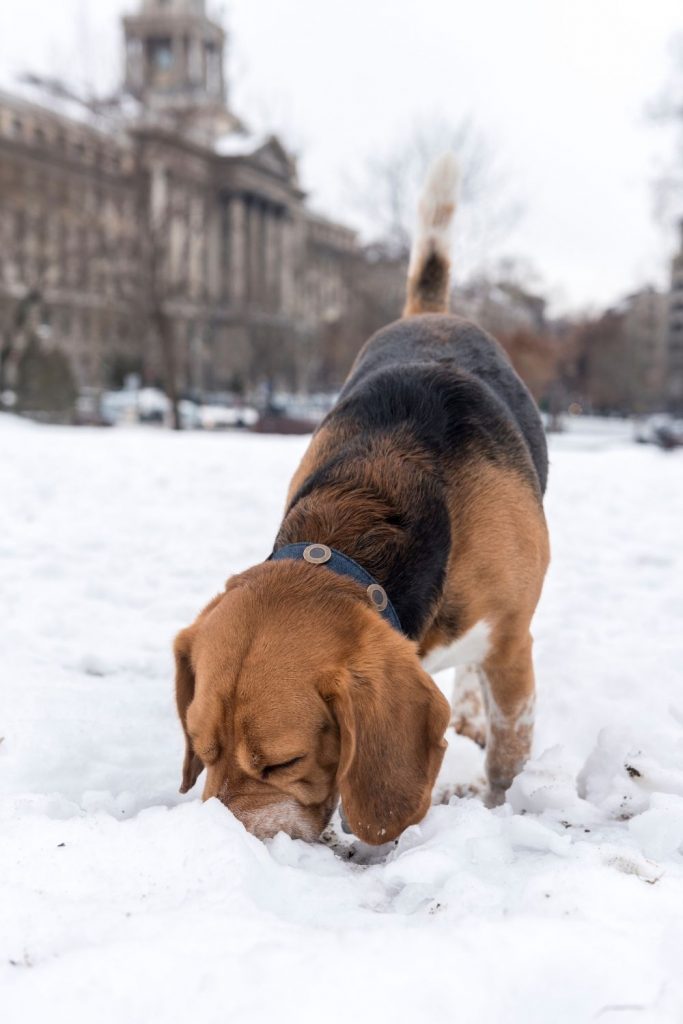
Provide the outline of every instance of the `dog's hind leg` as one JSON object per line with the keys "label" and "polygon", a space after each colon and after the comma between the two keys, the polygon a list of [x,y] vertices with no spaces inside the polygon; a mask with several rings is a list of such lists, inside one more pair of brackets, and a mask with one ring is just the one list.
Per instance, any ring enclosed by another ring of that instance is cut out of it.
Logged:
{"label": "dog's hind leg", "polygon": [[[485,746],[487,731],[487,721],[484,707],[481,670],[477,664],[472,663],[456,667],[451,699],[451,717],[450,724],[457,733],[472,740],[481,747]],[[487,791],[486,780],[477,768],[477,774],[466,781],[455,783],[443,783],[436,787],[433,797],[433,804],[448,803],[452,797],[475,797],[484,798]]]}
{"label": "dog's hind leg", "polygon": [[451,725],[457,733],[471,739],[481,747],[486,745],[486,731],[487,727],[479,667],[475,664],[456,667],[451,700]]}

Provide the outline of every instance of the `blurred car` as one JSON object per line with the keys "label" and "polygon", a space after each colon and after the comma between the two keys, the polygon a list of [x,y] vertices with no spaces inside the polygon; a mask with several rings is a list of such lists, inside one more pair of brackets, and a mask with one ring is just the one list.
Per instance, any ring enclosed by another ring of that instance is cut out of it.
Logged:
{"label": "blurred car", "polygon": [[[102,392],[99,402],[101,422],[108,425],[141,423],[152,424],[162,424],[169,419],[170,401],[164,392],[157,388],[145,387],[144,388]],[[203,429],[208,430],[249,428],[257,423],[259,416],[257,410],[249,406],[238,405],[202,404],[183,398],[178,405],[182,429]]]}
{"label": "blurred car", "polygon": [[211,430],[249,428],[254,426],[260,418],[257,409],[247,406],[198,405],[199,425],[204,429]]}
{"label": "blurred car", "polygon": [[683,446],[683,419],[676,418],[668,414],[663,413],[651,416],[637,424],[635,434],[635,439],[638,443],[653,444],[668,450]]}

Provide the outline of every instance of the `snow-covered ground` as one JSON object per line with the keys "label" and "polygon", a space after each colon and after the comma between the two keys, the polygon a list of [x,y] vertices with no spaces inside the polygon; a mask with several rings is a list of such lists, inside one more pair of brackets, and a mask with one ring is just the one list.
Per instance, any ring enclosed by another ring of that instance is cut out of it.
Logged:
{"label": "snow-covered ground", "polygon": [[[635,446],[622,426],[585,424],[553,441],[548,510],[555,558],[535,624],[539,702],[534,760],[515,784],[505,807],[490,812],[474,799],[438,806],[385,857],[358,851],[353,859],[281,835],[265,845],[249,835],[220,804],[177,795],[182,741],[172,702],[171,639],[232,572],[268,555],[290,476],[306,439],[39,427],[0,417],[0,736],[0,1018],[5,1023],[222,1022],[492,1022],[496,1023],[683,1022],[683,455]],[[462,781],[477,774],[481,756],[468,740],[452,737],[443,781]]]}

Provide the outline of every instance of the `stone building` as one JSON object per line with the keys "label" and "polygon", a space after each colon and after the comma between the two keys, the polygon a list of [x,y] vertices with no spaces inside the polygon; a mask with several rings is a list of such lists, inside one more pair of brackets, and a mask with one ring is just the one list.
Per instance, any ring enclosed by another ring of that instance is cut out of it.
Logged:
{"label": "stone building", "polygon": [[627,296],[603,317],[605,329],[586,355],[587,363],[593,366],[595,379],[600,382],[599,392],[612,397],[602,403],[607,408],[615,408],[625,412],[646,413],[668,409],[679,414],[683,413],[683,224],[681,224],[681,247],[672,260],[670,291],[663,292],[651,286],[645,287]]}
{"label": "stone building", "polygon": [[668,312],[668,326],[666,350],[666,398],[668,407],[678,415],[683,415],[683,220],[679,222],[680,237],[679,248],[672,261],[671,270],[671,283]]}
{"label": "stone building", "polygon": [[628,296],[622,303],[624,340],[622,356],[614,368],[615,376],[623,375],[625,382],[625,391],[630,397],[630,408],[637,413],[659,411],[662,407],[665,394],[667,355],[667,319],[668,295],[649,285]]}
{"label": "stone building", "polygon": [[326,324],[337,323],[348,307],[348,286],[359,252],[353,231],[310,212],[298,181],[296,163],[276,137],[254,138],[230,108],[224,74],[225,31],[206,15],[205,0],[142,0],[138,13],[124,18],[126,85],[112,101],[92,107],[63,96],[32,102],[23,96],[0,93],[0,319],[7,376],[21,346],[11,344],[30,320],[46,346],[57,347],[67,355],[80,384],[99,387],[118,383],[126,372],[140,371],[146,380],[163,382],[169,364],[179,390],[191,393],[268,383],[304,389],[316,378],[317,337]]}

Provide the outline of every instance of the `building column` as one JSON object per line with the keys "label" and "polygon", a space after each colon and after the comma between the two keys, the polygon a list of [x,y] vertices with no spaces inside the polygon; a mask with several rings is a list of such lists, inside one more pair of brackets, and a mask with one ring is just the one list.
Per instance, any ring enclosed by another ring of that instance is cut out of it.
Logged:
{"label": "building column", "polygon": [[276,262],[276,232],[278,232],[278,223],[275,210],[271,207],[266,207],[265,214],[263,239],[264,251],[264,278],[265,282],[264,293],[264,304],[268,312],[275,312],[275,293],[276,275],[278,275],[278,262]]}
{"label": "building column", "polygon": [[260,248],[262,243],[261,214],[260,204],[253,201],[249,204],[248,215],[248,245],[249,249],[248,272],[248,285],[247,290],[249,306],[253,306],[258,304],[260,297],[262,284],[261,279],[261,255]]}
{"label": "building column", "polygon": [[281,258],[279,272],[281,303],[281,309],[284,314],[290,316],[294,316],[296,303],[295,292],[295,225],[291,213],[286,209],[282,215],[281,238]]}
{"label": "building column", "polygon": [[196,36],[191,36],[189,40],[188,65],[187,71],[189,81],[194,85],[201,85],[202,81],[202,63],[201,40]]}
{"label": "building column", "polygon": [[204,290],[206,298],[213,302],[220,302],[226,292],[227,280],[223,280],[224,270],[224,257],[222,251],[225,227],[224,220],[228,215],[227,205],[207,198],[203,226],[203,240],[204,250],[202,255],[203,263],[202,275],[205,282]]}
{"label": "building column", "polygon": [[259,301],[261,308],[265,311],[269,311],[268,269],[269,271],[269,253],[268,249],[269,239],[269,215],[268,206],[262,203],[260,206],[259,227],[259,270],[260,280]]}
{"label": "building column", "polygon": [[283,241],[285,218],[282,209],[278,208],[275,213],[273,220],[273,278],[272,282],[273,294],[273,310],[278,314],[282,312],[282,285]]}
{"label": "building column", "polygon": [[244,306],[247,298],[247,278],[248,266],[247,237],[247,211],[245,198],[241,196],[235,196],[230,199],[228,212],[230,236],[229,240],[230,250],[230,257],[226,272],[229,276],[228,291],[230,303],[239,308]]}
{"label": "building column", "polygon": [[186,55],[184,51],[183,38],[179,35],[172,36],[171,45],[173,57],[172,72],[172,80],[174,85],[182,85],[187,79]]}

